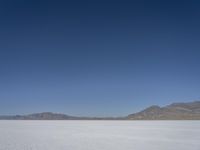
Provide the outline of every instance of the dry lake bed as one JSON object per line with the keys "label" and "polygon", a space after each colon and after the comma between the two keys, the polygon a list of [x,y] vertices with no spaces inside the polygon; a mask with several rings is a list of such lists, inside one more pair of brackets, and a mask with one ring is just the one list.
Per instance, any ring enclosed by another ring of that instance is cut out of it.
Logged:
{"label": "dry lake bed", "polygon": [[1,120],[0,123],[0,150],[200,150],[200,121],[5,121]]}

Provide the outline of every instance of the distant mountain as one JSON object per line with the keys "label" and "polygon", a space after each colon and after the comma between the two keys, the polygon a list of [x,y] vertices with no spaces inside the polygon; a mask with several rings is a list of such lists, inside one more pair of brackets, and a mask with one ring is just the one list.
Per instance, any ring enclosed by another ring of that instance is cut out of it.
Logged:
{"label": "distant mountain", "polygon": [[170,105],[164,107],[160,107],[155,105],[147,108],[140,112],[128,115],[127,118],[127,119],[134,120],[200,120],[200,101],[194,101],[196,102],[182,103],[174,103]]}
{"label": "distant mountain", "polygon": [[74,119],[78,119],[79,117],[70,116],[63,114],[54,113],[50,112],[45,112],[41,113],[38,113],[26,115],[22,115],[8,116],[0,116],[1,121],[2,119],[11,120],[65,120]]}
{"label": "distant mountain", "polygon": [[83,117],[71,116],[64,114],[48,112],[30,114],[28,115],[24,115],[4,116],[0,116],[0,120],[200,120],[200,101],[194,101],[196,102],[184,103],[174,103],[170,105],[163,107],[158,106],[154,105],[145,109],[144,110],[137,113],[131,114],[125,117]]}
{"label": "distant mountain", "polygon": [[107,117],[84,117],[70,116],[65,114],[57,113],[47,112],[43,112],[41,113],[37,113],[26,115],[22,115],[6,116],[0,116],[0,120],[112,120],[125,119],[123,118]]}

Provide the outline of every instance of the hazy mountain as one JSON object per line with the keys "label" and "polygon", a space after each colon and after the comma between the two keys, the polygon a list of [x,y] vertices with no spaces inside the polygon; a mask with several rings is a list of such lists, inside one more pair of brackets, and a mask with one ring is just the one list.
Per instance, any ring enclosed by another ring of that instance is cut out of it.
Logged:
{"label": "hazy mountain", "polygon": [[15,120],[63,120],[74,119],[78,119],[78,117],[70,116],[63,114],[54,113],[50,112],[45,112],[41,113],[36,113],[27,115],[23,115],[7,116],[0,116],[0,119]]}
{"label": "hazy mountain", "polygon": [[174,103],[170,105],[164,107],[160,107],[155,105],[147,108],[140,112],[128,115],[127,119],[140,120],[199,120],[200,118],[200,101],[194,101],[196,102],[184,103]]}
{"label": "hazy mountain", "polygon": [[131,114],[125,117],[83,117],[71,116],[64,114],[48,112],[38,113],[26,115],[5,116],[0,116],[1,121],[2,120],[200,120],[200,101],[194,101],[196,102],[184,103],[174,103],[170,105],[163,107],[158,106],[154,105],[147,108],[137,113]]}
{"label": "hazy mountain", "polygon": [[12,115],[8,116],[0,116],[0,120],[110,120],[125,119],[123,118],[107,117],[103,118],[105,117],[84,117],[70,116],[65,114],[57,113],[47,112],[43,112],[41,113],[37,113],[26,115],[18,115],[10,116]]}

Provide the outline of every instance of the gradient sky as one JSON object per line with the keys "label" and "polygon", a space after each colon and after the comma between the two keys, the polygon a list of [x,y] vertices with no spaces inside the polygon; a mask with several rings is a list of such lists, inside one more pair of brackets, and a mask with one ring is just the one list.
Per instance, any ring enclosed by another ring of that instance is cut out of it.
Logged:
{"label": "gradient sky", "polygon": [[196,100],[200,99],[200,2],[191,0],[170,1],[140,0],[125,1],[93,0],[89,1],[75,0],[71,1],[31,0],[0,0],[0,114],[22,114],[47,111],[64,113],[72,115],[93,116],[122,116],[142,109],[147,106],[154,104],[163,105],[173,102],[183,102]]}

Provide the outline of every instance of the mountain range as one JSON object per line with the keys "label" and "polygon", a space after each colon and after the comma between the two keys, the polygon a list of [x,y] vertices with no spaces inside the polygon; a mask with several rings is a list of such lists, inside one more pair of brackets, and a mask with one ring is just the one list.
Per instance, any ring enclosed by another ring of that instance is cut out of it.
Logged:
{"label": "mountain range", "polygon": [[131,114],[127,116],[123,117],[84,117],[72,116],[64,114],[48,112],[37,113],[26,115],[4,115],[0,116],[0,120],[200,120],[200,101],[193,101],[195,102],[181,103],[173,103],[169,105],[162,107],[155,105],[149,107],[139,112]]}
{"label": "mountain range", "polygon": [[127,116],[127,119],[136,120],[200,120],[200,101],[194,101],[196,102],[184,103],[175,103],[168,105],[164,107],[156,106],[158,105],[151,106],[137,113],[131,114]]}

